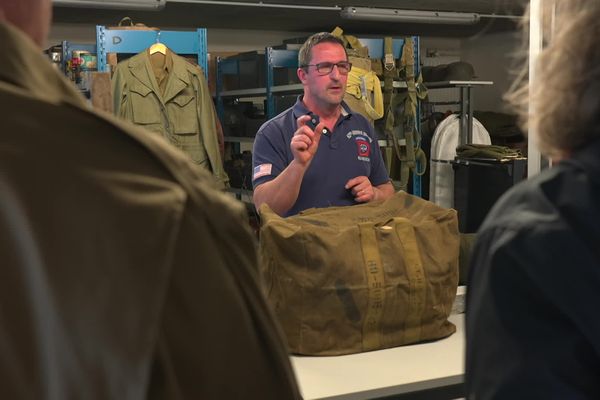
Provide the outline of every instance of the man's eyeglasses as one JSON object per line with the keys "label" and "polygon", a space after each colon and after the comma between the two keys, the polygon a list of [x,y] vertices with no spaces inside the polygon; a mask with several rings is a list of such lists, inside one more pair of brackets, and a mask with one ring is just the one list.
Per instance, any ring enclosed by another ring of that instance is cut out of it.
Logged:
{"label": "man's eyeglasses", "polygon": [[352,67],[351,63],[347,61],[342,61],[337,63],[325,62],[314,64],[308,64],[301,67],[306,68],[312,66],[316,68],[317,73],[321,75],[325,75],[329,74],[333,71],[333,67],[337,65],[338,71],[340,74],[344,75],[348,74]]}

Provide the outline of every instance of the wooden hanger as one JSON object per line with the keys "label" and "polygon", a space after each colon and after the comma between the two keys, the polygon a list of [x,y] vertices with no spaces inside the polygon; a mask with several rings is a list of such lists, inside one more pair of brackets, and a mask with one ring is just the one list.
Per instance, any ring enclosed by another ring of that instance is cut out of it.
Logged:
{"label": "wooden hanger", "polygon": [[166,55],[166,52],[167,48],[164,44],[160,43],[156,43],[152,45],[149,50],[150,54],[153,54],[158,52],[164,55]]}
{"label": "wooden hanger", "polygon": [[156,43],[155,43],[150,47],[149,52],[151,55],[158,52],[164,55],[166,55],[166,53],[167,47],[163,44],[160,41],[160,31],[158,31],[156,39]]}

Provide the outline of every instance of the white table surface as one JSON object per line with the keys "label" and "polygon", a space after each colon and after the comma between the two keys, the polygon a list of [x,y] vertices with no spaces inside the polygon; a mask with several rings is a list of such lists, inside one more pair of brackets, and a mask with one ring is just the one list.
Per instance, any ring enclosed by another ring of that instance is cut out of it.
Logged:
{"label": "white table surface", "polygon": [[433,342],[399,347],[350,355],[330,357],[314,357],[292,356],[291,359],[301,391],[305,400],[322,399],[336,399],[355,400],[382,397],[459,384],[464,381],[464,314],[450,315],[449,320],[457,326],[457,332],[447,338]]}

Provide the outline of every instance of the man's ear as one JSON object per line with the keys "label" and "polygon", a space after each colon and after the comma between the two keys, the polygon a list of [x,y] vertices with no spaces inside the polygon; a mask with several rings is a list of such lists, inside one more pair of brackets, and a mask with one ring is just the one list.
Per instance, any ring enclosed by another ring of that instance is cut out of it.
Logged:
{"label": "man's ear", "polygon": [[303,68],[298,68],[297,71],[297,75],[301,82],[302,83],[304,84],[306,80],[307,71]]}

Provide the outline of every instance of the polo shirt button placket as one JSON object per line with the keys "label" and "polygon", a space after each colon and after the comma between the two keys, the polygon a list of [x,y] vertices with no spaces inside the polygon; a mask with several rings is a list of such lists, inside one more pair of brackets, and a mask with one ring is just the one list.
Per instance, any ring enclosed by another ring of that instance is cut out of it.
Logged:
{"label": "polo shirt button placket", "polygon": [[339,133],[337,134],[334,133],[335,129],[334,127],[334,130],[329,132],[328,137],[329,135],[329,147],[332,149],[337,149],[339,146],[339,141],[338,139]]}
{"label": "polo shirt button placket", "polygon": [[329,147],[332,149],[337,149],[339,146],[338,139],[337,141],[337,136],[331,135],[330,134],[330,138]]}

